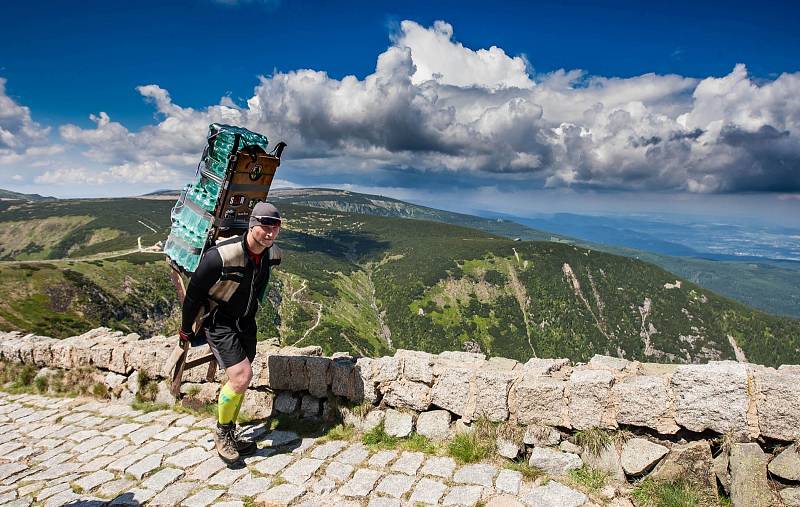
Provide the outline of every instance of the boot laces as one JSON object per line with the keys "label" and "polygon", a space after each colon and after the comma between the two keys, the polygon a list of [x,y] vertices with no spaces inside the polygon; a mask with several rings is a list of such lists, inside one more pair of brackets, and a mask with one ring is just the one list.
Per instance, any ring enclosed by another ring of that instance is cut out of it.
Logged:
{"label": "boot laces", "polygon": [[236,443],[236,433],[235,424],[230,426],[223,429],[224,441],[224,445],[226,449],[235,451],[237,450]]}

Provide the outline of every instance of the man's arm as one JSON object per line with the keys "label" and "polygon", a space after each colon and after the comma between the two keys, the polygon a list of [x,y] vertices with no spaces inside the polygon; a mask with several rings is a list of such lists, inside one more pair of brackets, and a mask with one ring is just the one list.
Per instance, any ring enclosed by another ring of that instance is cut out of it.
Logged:
{"label": "man's arm", "polygon": [[191,336],[192,332],[192,326],[199,312],[207,300],[209,291],[214,284],[218,281],[221,274],[222,266],[222,261],[219,253],[215,250],[210,250],[202,258],[195,272],[191,276],[182,307],[182,315],[181,332],[187,336]]}

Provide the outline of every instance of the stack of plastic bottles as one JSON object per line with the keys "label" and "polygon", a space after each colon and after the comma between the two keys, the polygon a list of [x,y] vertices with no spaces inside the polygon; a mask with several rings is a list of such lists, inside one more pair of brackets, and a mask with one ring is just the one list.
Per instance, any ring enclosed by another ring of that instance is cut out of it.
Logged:
{"label": "stack of plastic bottles", "polygon": [[[191,274],[198,264],[214,224],[214,215],[221,195],[222,186],[232,165],[229,161],[231,156],[250,145],[258,145],[266,151],[268,142],[266,137],[241,128],[218,124],[213,124],[209,126],[208,147],[204,152],[197,181],[186,186],[171,213],[172,224],[170,233],[164,248],[164,253],[178,265]],[[238,145],[236,141],[236,134],[240,135]]]}

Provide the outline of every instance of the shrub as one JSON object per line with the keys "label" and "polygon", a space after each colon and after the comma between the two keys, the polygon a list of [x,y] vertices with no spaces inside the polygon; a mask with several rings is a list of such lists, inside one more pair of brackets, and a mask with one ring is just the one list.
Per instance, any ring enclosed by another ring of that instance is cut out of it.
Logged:
{"label": "shrub", "polygon": [[99,382],[95,382],[92,386],[91,391],[92,395],[99,398],[109,398],[109,392],[108,387],[104,384]]}
{"label": "shrub", "polygon": [[31,386],[36,375],[37,371],[33,366],[29,365],[24,365],[19,371],[17,378],[15,382],[15,387],[24,387]]}
{"label": "shrub", "polygon": [[48,391],[49,387],[49,382],[47,376],[42,375],[35,378],[34,381],[34,385],[38,393],[44,393]]}

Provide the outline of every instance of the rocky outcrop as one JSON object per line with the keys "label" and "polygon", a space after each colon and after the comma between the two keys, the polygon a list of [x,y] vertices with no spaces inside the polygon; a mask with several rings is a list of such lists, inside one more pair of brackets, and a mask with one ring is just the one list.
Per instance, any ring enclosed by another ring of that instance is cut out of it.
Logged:
{"label": "rocky outcrop", "polygon": [[783,479],[791,481],[800,481],[800,451],[796,443],[780,453],[770,462],[768,467],[769,472]]}
{"label": "rocky outcrop", "polygon": [[645,472],[669,452],[669,448],[642,438],[633,438],[626,442],[623,447],[621,455],[621,465],[625,473],[634,476],[639,476]]}
{"label": "rocky outcrop", "polygon": [[572,470],[580,468],[583,464],[582,460],[578,455],[559,451],[547,448],[533,448],[529,461],[529,465],[544,471],[550,475],[555,476],[563,475]]}
{"label": "rocky outcrop", "polygon": [[708,363],[707,365],[687,365],[679,367],[670,380],[675,399],[675,420],[678,425],[693,431],[699,432],[709,429],[719,433],[738,432],[748,433],[747,414],[749,405],[748,390],[748,373],[746,365],[730,361]]}
{"label": "rocky outcrop", "polygon": [[769,507],[776,504],[767,477],[767,456],[757,443],[738,443],[733,445],[730,452],[731,489],[731,499],[734,505],[738,506],[759,507]]}
{"label": "rocky outcrop", "polygon": [[660,462],[649,476],[656,481],[672,481],[687,480],[693,483],[696,489],[705,495],[712,497],[716,497],[716,477],[713,471],[713,461],[709,441],[701,440],[685,444],[674,444],[665,458]]}

